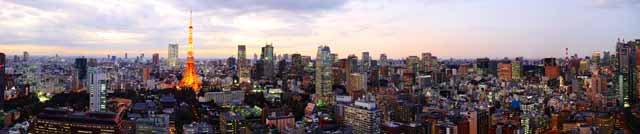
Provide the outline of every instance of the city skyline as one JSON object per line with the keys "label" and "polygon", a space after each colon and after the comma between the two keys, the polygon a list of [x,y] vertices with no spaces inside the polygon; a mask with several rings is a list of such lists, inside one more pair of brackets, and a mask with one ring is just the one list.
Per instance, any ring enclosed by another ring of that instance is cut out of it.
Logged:
{"label": "city skyline", "polygon": [[98,133],[103,134],[342,134],[494,134],[640,134],[640,71],[640,11],[640,0],[575,0],[561,1],[543,0],[509,1],[487,0],[395,0],[377,1],[355,0],[276,0],[150,1],[4,1],[0,1],[0,65],[0,134]]}
{"label": "city skyline", "polygon": [[[463,1],[459,0],[435,1],[328,1],[215,1],[200,3],[191,0],[184,3],[170,1],[166,2],[147,1],[135,2],[117,2],[69,1],[60,2],[50,1],[6,1],[0,2],[8,8],[0,9],[3,13],[0,28],[5,29],[0,34],[5,38],[0,40],[1,50],[8,55],[19,55],[26,50],[33,55],[96,56],[148,53],[158,53],[165,59],[167,55],[167,44],[180,44],[179,57],[183,59],[186,55],[186,25],[188,10],[193,8],[194,26],[200,28],[194,30],[194,39],[196,59],[225,58],[236,55],[235,48],[239,45],[246,45],[248,55],[260,54],[260,47],[268,43],[273,43],[277,54],[298,53],[315,57],[315,48],[320,45],[329,45],[340,58],[366,51],[370,52],[373,58],[377,59],[379,54],[386,53],[391,59],[398,59],[426,52],[430,52],[442,58],[468,58],[487,57],[494,58],[523,56],[529,58],[564,57],[564,48],[569,48],[570,55],[577,54],[582,57],[590,55],[592,51],[613,50],[612,43],[618,38],[630,39],[638,36],[640,18],[637,12],[640,2],[630,0],[558,1]],[[515,49],[523,46],[529,49]]]}

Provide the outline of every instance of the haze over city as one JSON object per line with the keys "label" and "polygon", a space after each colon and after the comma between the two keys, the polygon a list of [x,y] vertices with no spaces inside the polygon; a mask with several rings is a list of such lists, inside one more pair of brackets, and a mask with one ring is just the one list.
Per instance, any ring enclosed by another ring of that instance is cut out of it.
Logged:
{"label": "haze over city", "polygon": [[[56,54],[64,56],[98,56],[148,53],[159,53],[165,57],[167,44],[178,43],[182,52],[186,52],[186,25],[189,11],[193,10],[194,24],[194,45],[197,58],[225,58],[235,55],[236,45],[247,45],[247,55],[260,54],[259,47],[272,42],[276,48],[275,53],[299,53],[314,56],[318,45],[330,45],[333,51],[341,57],[367,50],[374,56],[384,52],[391,58],[402,58],[428,51],[442,58],[471,58],[484,57],[497,58],[523,56],[527,58],[564,57],[564,48],[569,48],[569,54],[587,55],[596,50],[612,50],[617,37],[630,39],[640,36],[640,2],[636,0],[525,0],[513,1],[491,0],[382,0],[378,1],[356,0],[246,0],[236,1],[218,0],[201,2],[192,0],[184,1],[89,1],[80,0],[60,1],[18,1],[2,0],[0,4],[0,50],[9,55],[18,55],[27,50],[33,55],[52,56]],[[180,53],[183,59],[187,54]]]}

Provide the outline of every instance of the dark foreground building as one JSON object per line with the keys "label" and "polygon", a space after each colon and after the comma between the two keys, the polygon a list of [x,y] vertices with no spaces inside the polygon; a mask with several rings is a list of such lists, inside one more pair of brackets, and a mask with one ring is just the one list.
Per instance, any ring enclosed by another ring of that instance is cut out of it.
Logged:
{"label": "dark foreground building", "polygon": [[73,112],[62,110],[58,110],[50,108],[47,108],[33,119],[31,127],[29,129],[29,133],[38,134],[68,134],[89,133],[93,134],[97,133],[104,134],[115,134],[124,132],[120,128],[120,119],[115,113],[107,112]]}

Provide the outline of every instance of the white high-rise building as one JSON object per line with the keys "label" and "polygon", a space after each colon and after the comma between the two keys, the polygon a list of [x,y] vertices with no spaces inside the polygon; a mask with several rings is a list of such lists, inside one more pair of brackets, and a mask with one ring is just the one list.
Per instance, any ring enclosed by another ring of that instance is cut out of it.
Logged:
{"label": "white high-rise building", "polygon": [[175,67],[177,65],[178,57],[178,44],[169,44],[168,53],[168,57],[167,62],[168,66]]}
{"label": "white high-rise building", "polygon": [[87,78],[87,91],[89,92],[90,98],[90,111],[93,111],[102,112],[106,111],[106,92],[108,84],[108,80],[107,80],[105,75],[99,68],[95,67],[92,67],[88,69]]}
{"label": "white high-rise building", "polygon": [[379,134],[381,133],[382,113],[377,107],[374,99],[371,95],[367,95],[367,97],[359,99],[355,103],[350,106],[346,106],[344,110],[344,124],[353,128],[353,133],[359,134],[360,133],[365,134],[363,133],[370,134]]}

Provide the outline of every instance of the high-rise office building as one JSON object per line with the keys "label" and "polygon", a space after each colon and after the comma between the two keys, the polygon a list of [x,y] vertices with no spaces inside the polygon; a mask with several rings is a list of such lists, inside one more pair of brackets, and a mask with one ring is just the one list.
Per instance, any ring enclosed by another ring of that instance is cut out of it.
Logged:
{"label": "high-rise office building", "polygon": [[261,59],[263,64],[262,69],[262,76],[267,79],[272,79],[274,76],[275,65],[274,48],[272,44],[267,44],[266,46],[262,47]]}
{"label": "high-rise office building", "polygon": [[511,63],[499,63],[498,66],[498,78],[503,81],[508,81],[512,80],[512,67]]}
{"label": "high-rise office building", "polygon": [[637,96],[635,96],[636,92],[637,81],[638,79],[636,75],[637,74],[636,70],[637,70],[636,66],[637,46],[640,45],[640,40],[630,41],[626,43],[624,42],[617,42],[616,47],[616,53],[618,60],[617,66],[618,90],[618,102],[622,102],[620,106],[627,108],[634,104]]}
{"label": "high-rise office building", "polygon": [[316,58],[315,62],[316,66],[315,69],[316,73],[315,74],[315,86],[316,102],[332,102],[333,93],[332,90],[333,83],[332,82],[332,63],[330,60],[330,48],[327,46],[319,46],[318,49]]}
{"label": "high-rise office building", "polygon": [[388,64],[388,59],[387,55],[383,53],[384,54],[380,54],[380,57],[378,62],[380,66],[387,66]]}
{"label": "high-rise office building", "polygon": [[75,68],[77,72],[77,75],[75,76],[79,76],[76,78],[80,81],[84,81],[86,79],[87,73],[87,67],[88,67],[87,63],[87,59],[83,57],[81,58],[76,58],[75,61]]}
{"label": "high-rise office building", "polygon": [[87,87],[87,92],[89,92],[90,100],[90,111],[101,112],[105,112],[106,110],[106,100],[107,95],[106,92],[108,84],[108,79],[107,81],[106,76],[99,68],[93,67],[88,69],[87,76],[88,79],[86,83]]}
{"label": "high-rise office building", "polygon": [[246,46],[244,45],[238,45],[237,62],[237,68],[239,80],[241,82],[250,82],[250,81],[249,63],[246,57]]}
{"label": "high-rise office building", "polygon": [[544,69],[544,76],[548,78],[558,78],[560,75],[560,66],[557,65],[557,62],[555,58],[545,58],[543,59]]}
{"label": "high-rise office building", "polygon": [[367,74],[363,72],[369,72],[369,70],[371,66],[371,56],[370,58],[369,52],[362,52],[362,58],[361,67],[360,71],[364,73],[365,74]]}
{"label": "high-rise office building", "polygon": [[177,65],[178,55],[178,44],[169,44],[168,50],[168,54],[167,61],[168,66],[175,67]]}
{"label": "high-rise office building", "polygon": [[490,59],[488,58],[479,58],[477,59],[476,60],[476,69],[480,74],[487,73],[488,73],[489,69]]}
{"label": "high-rise office building", "polygon": [[379,68],[379,70],[378,70],[380,78],[385,79],[389,76],[389,63],[388,58],[386,54],[380,54],[380,57],[378,62]]}
{"label": "high-rise office building", "polygon": [[304,72],[304,66],[305,66],[303,62],[302,55],[297,53],[295,53],[291,55],[292,63],[291,71],[290,72],[293,76],[294,79],[298,80],[302,80],[302,76]]}
{"label": "high-rise office building", "polygon": [[601,57],[601,52],[599,51],[594,51],[592,52],[591,63],[595,65],[599,65],[601,60],[600,61]]}
{"label": "high-rise office building", "polygon": [[352,54],[347,57],[347,63],[346,74],[349,75],[351,73],[355,73],[359,72],[358,69],[359,71],[358,61],[358,57],[355,55]]}
{"label": "high-rise office building", "polygon": [[23,54],[23,61],[25,61],[25,62],[29,60],[30,58],[29,53],[26,51],[24,51]]}
{"label": "high-rise office building", "polygon": [[367,80],[365,76],[360,74],[361,73],[351,73],[348,78],[347,85],[347,91],[350,97],[351,96],[353,98],[357,98],[363,96],[367,89]]}
{"label": "high-rise office building", "polygon": [[143,72],[142,70],[143,81],[147,82],[145,81],[150,80],[150,74],[152,70],[152,68],[148,66],[146,66],[142,68]]}
{"label": "high-rise office building", "polygon": [[410,56],[405,59],[405,68],[406,68],[408,72],[413,73],[417,73],[419,70],[419,57],[417,56]]}
{"label": "high-rise office building", "polygon": [[373,97],[367,96],[369,97],[362,98],[356,101],[353,105],[345,107],[344,112],[344,124],[353,128],[353,133],[360,134],[381,134],[381,129],[380,127],[382,123],[382,113],[377,107],[375,101]]}
{"label": "high-rise office building", "polygon": [[427,73],[435,70],[435,66],[437,62],[437,57],[433,56],[431,53],[427,52],[428,53],[422,53],[421,58],[422,58],[419,65],[420,65],[420,70],[418,71],[422,72]]}
{"label": "high-rise office building", "polygon": [[154,65],[158,65],[159,63],[159,54],[158,53],[154,53],[152,56],[152,64]]}
{"label": "high-rise office building", "polygon": [[609,51],[603,51],[602,54],[602,58],[600,62],[600,64],[604,66],[605,65],[610,65],[611,63],[611,55]]}
{"label": "high-rise office building", "polygon": [[4,53],[0,53],[0,95],[1,97],[2,95],[3,99],[0,100],[0,111],[3,111],[4,108],[4,92],[6,89],[6,83],[7,85],[5,78],[5,73],[6,59],[6,55]]}
{"label": "high-rise office building", "polygon": [[511,62],[512,70],[511,68],[512,74],[512,79],[517,80],[519,80],[522,76],[522,68],[523,58],[521,57],[516,57],[516,59],[515,60]]}

